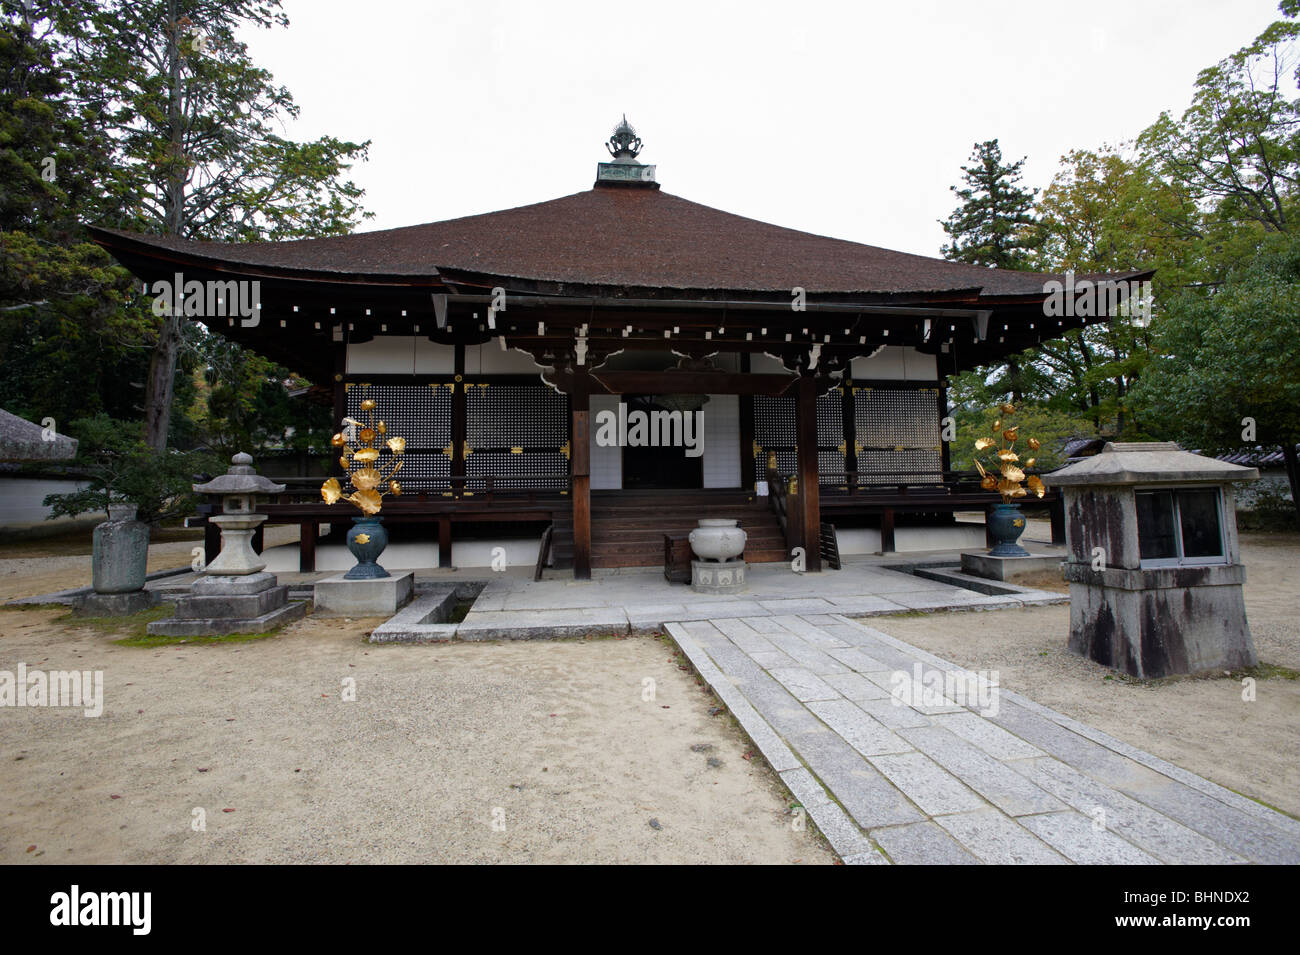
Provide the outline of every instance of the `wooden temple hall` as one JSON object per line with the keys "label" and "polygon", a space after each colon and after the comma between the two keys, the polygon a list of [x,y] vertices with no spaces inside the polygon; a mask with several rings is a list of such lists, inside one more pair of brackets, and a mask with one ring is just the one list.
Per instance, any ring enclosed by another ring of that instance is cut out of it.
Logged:
{"label": "wooden temple hall", "polygon": [[[638,161],[641,142],[625,119],[613,133],[591,189],[538,204],[405,228],[307,240],[248,244],[199,242],[96,229],[93,236],[142,281],[260,282],[260,306],[254,320],[216,314],[197,316],[205,325],[332,390],[335,420],[359,413],[362,394],[375,400],[391,434],[406,438],[402,497],[385,499],[382,513],[393,539],[383,563],[400,567],[398,542],[417,544],[415,566],[469,565],[493,538],[513,541],[510,563],[547,563],[587,579],[593,568],[660,565],[667,535],[684,534],[702,517],[736,517],[749,534],[746,561],[785,561],[801,546],[810,572],[838,559],[835,544],[852,538],[863,552],[892,552],[907,533],[932,547],[969,546],[971,525],[957,525],[955,513],[983,509],[999,499],[951,470],[940,423],[946,412],[945,377],[1023,349],[1094,318],[1045,318],[1046,275],[981,268],[795,231],[710,208],[660,190],[655,167]],[[298,569],[317,569],[318,530],[332,522],[339,536],[356,509],[322,502],[316,480],[261,508],[273,523],[301,524]],[[638,412],[699,412],[692,447],[637,444],[605,425]]]}

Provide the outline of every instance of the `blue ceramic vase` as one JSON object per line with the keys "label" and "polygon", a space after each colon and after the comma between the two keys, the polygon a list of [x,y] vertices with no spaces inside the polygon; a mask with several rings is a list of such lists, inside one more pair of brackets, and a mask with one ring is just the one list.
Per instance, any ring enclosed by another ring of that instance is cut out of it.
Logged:
{"label": "blue ceramic vase", "polygon": [[1030,556],[1028,552],[1017,543],[1026,526],[1025,519],[1018,504],[1001,503],[995,506],[987,517],[989,532],[994,544],[988,553],[992,556],[1005,557],[1017,557]]}
{"label": "blue ceramic vase", "polygon": [[377,559],[387,546],[388,536],[379,515],[352,518],[354,526],[347,533],[347,545],[350,551],[357,559],[357,564],[344,575],[345,579],[355,580],[362,579],[376,579],[390,577],[389,573],[377,563]]}

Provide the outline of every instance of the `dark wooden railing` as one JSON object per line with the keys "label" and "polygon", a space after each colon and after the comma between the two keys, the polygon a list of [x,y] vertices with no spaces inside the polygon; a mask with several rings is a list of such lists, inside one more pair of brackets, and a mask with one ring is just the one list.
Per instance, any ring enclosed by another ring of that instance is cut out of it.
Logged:
{"label": "dark wooden railing", "polygon": [[[385,507],[396,502],[420,501],[477,500],[491,502],[497,498],[507,499],[513,503],[536,504],[539,498],[549,499],[569,491],[569,480],[567,476],[538,478],[525,487],[520,487],[521,480],[518,476],[502,477],[481,475],[445,479],[438,482],[423,482],[419,485],[406,484],[401,495],[395,498],[391,496],[385,497]],[[291,504],[314,503],[322,501],[320,489],[327,477],[298,478],[268,478],[275,483],[286,484],[286,489],[282,494],[271,496],[268,500],[275,504]],[[401,482],[401,471],[397,479]]]}
{"label": "dark wooden railing", "polygon": [[[895,523],[897,514],[955,513],[959,511],[984,511],[986,515],[1002,498],[997,492],[983,490],[977,472],[930,471],[882,473],[859,471],[820,473],[820,509],[823,519],[829,520],[831,515],[878,515],[880,522],[882,553],[895,552]],[[786,532],[787,547],[792,547],[802,540],[801,528],[795,525],[802,513],[787,486],[788,479],[769,466],[767,477],[771,506]],[[1063,501],[1059,493],[1049,488],[1042,499],[1032,496],[1021,500],[1022,505],[1047,507],[1050,513],[1053,543],[1063,544],[1065,540]]]}
{"label": "dark wooden railing", "polygon": [[[793,479],[782,476],[774,467],[769,467],[766,476],[768,487],[769,504],[783,532],[787,554],[802,543],[802,509],[797,501],[798,491],[797,484]],[[790,484],[794,484],[793,491]]]}

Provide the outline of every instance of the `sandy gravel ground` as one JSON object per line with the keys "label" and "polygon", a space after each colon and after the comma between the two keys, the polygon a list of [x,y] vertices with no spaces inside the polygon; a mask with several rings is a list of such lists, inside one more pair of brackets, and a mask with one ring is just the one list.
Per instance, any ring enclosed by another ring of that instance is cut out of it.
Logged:
{"label": "sandy gravel ground", "polygon": [[[727,717],[708,715],[713,702],[673,658],[672,648],[652,639],[372,648],[361,637],[379,621],[306,619],[267,640],[147,649],[119,646],[102,630],[68,624],[61,609],[0,609],[0,668],[103,669],[107,709],[99,719],[55,709],[0,708],[0,862],[830,862],[835,858],[816,836],[792,829],[783,791],[768,768],[746,759],[747,747]],[[868,624],[971,668],[999,670],[1003,685],[1240,792],[1300,816],[1300,680],[1260,679],[1255,702],[1242,702],[1239,682],[1225,678],[1134,683],[1066,652],[1068,609],[1060,608],[870,618]],[[1300,670],[1300,536],[1248,535],[1243,538],[1249,618],[1262,662]],[[90,583],[90,559],[51,544],[0,551],[0,600]],[[149,570],[186,566],[194,542],[181,540],[152,546]],[[356,702],[341,699],[344,678],[356,679]],[[655,701],[642,700],[646,677],[655,680]],[[193,830],[194,809],[204,810],[206,831]]]}
{"label": "sandy gravel ground", "polygon": [[[1061,605],[1020,610],[869,618],[862,622],[968,668],[999,670],[1001,685],[1234,790],[1300,817],[1300,680],[1275,677],[1257,680],[1255,702],[1243,702],[1241,681],[1225,677],[1144,682],[1115,678],[1109,669],[1068,653],[1069,606]],[[1300,670],[1300,535],[1242,535],[1242,555],[1248,571],[1245,592],[1248,619],[1261,662]]]}
{"label": "sandy gravel ground", "polygon": [[[88,534],[84,540],[71,541],[63,537],[52,541],[0,542],[0,601],[91,585],[92,581],[91,559]],[[164,543],[151,543],[147,568],[148,573],[164,570],[189,567],[193,558],[193,548],[202,545],[202,533],[171,531],[166,537],[189,536],[189,540],[169,540]],[[299,532],[297,526],[274,526],[265,529],[265,544],[269,547],[297,541]]]}
{"label": "sandy gravel ground", "polygon": [[[360,639],[379,620],[304,620],[275,637],[253,642],[149,649],[116,646],[100,631],[57,623],[62,610],[0,610],[0,667],[104,669],[106,709],[100,718],[51,709],[0,709],[0,862],[149,863],[256,862],[404,863],[437,862],[828,863],[835,857],[811,831],[793,831],[783,791],[768,768],[745,758],[747,749],[727,716],[709,716],[712,700],[673,659],[673,648],[651,638],[523,644],[373,647]],[[355,679],[356,702],[342,701],[343,679]],[[204,810],[206,831],[193,831],[194,809]],[[642,700],[645,678],[655,680],[655,700]]]}

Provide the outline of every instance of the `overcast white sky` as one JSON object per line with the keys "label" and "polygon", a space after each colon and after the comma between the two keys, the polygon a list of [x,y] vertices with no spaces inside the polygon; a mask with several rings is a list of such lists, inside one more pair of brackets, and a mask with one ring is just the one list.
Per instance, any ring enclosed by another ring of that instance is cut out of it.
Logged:
{"label": "overcast white sky", "polygon": [[1275,0],[1126,0],[997,2],[818,2],[619,0],[468,0],[284,0],[290,27],[247,35],[253,57],[294,93],[303,113],[288,133],[300,139],[326,134],[373,142],[369,162],[353,171],[375,216],[363,229],[395,227],[512,207],[590,189],[605,140],[624,111],[646,143],[640,159],[655,164],[664,190],[707,205],[785,226],[935,256],[945,237],[938,223],[956,204],[950,191],[975,141],[998,137],[1007,158],[1027,157],[1025,183],[1045,187],[1065,151],[1132,139],[1164,109],[1183,111],[1197,73],[1245,44],[1278,15]]}

